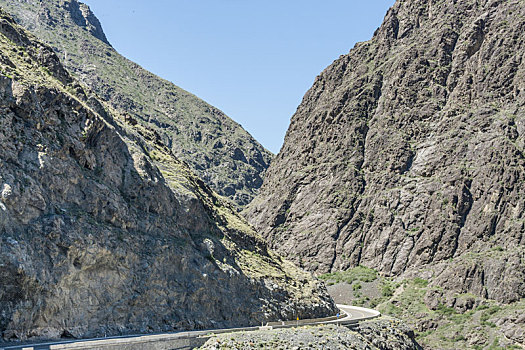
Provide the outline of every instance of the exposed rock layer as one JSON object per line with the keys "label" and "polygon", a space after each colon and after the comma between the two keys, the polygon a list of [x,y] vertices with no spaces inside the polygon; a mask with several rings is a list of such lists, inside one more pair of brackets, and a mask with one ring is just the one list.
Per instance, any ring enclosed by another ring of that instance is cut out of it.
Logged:
{"label": "exposed rock layer", "polygon": [[523,155],[525,126],[524,104],[525,100],[525,6],[522,0],[408,1],[399,1],[389,10],[382,25],[370,41],[358,44],[346,55],[340,57],[320,75],[307,93],[292,120],[282,149],[267,172],[261,192],[247,210],[248,217],[278,251],[314,272],[341,270],[360,264],[375,268],[388,275],[398,275],[413,267],[456,259],[469,251],[475,257],[493,247],[502,253],[494,259],[461,259],[459,264],[443,264],[437,273],[446,287],[508,302],[525,297],[525,206],[525,160]]}
{"label": "exposed rock layer", "polygon": [[0,12],[0,334],[6,341],[39,337],[47,338],[96,336],[125,333],[220,327],[253,324],[264,320],[295,317],[296,310],[304,317],[327,315],[336,309],[323,286],[306,273],[275,255],[236,212],[201,181],[165,146],[157,133],[110,109],[86,92],[62,66],[54,52],[14,23],[4,12]]}
{"label": "exposed rock layer", "polygon": [[60,58],[73,75],[97,93],[102,100],[109,102],[112,107],[134,119],[136,123],[155,131],[174,154],[184,161],[209,185],[218,193],[232,200],[241,207],[250,202],[262,183],[262,176],[273,156],[239,125],[219,110],[169,82],[158,77],[123,57],[110,46],[99,22],[87,6],[76,0],[26,0],[22,1],[0,0],[0,4],[15,16],[17,21],[56,50]]}

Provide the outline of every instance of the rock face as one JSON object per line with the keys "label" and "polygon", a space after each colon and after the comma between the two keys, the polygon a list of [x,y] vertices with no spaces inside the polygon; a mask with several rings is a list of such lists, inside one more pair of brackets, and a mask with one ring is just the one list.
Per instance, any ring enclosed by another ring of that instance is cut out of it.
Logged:
{"label": "rock face", "polygon": [[111,107],[122,113],[126,113],[140,125],[155,131],[174,154],[184,161],[209,185],[218,193],[231,199],[241,207],[250,202],[262,183],[262,176],[273,156],[240,126],[219,110],[169,82],[158,77],[118,54],[109,44],[99,22],[87,6],[76,0],[26,0],[20,1],[0,0],[0,5],[9,11],[19,23],[52,47],[75,77],[95,91],[102,100],[110,103]]}
{"label": "rock face", "polygon": [[[340,57],[320,75],[307,93],[292,120],[282,149],[268,170],[260,195],[248,206],[247,216],[279,252],[312,271],[320,273],[343,269],[360,264],[377,269],[386,275],[398,275],[414,267],[443,262],[438,278],[452,289],[509,302],[525,297],[525,205],[525,161],[523,153],[525,138],[525,62],[525,6],[521,0],[467,0],[461,1],[407,0],[397,2],[388,12],[383,23],[370,41],[358,44],[346,55]],[[484,258],[490,248],[499,254]],[[445,263],[460,257],[461,265]]]}
{"label": "rock face", "polygon": [[293,318],[297,309],[304,317],[326,315],[334,312],[334,305],[323,286],[309,275],[270,251],[249,225],[227,204],[175,157],[157,132],[110,108],[77,83],[62,66],[52,49],[38,41],[20,27],[4,12],[0,12],[0,335],[6,340],[41,338],[75,337],[255,324],[267,319]]}

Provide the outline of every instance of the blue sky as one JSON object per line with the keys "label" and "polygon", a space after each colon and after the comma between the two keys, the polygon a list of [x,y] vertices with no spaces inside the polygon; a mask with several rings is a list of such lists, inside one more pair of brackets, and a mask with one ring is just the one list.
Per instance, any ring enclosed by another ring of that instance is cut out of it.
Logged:
{"label": "blue sky", "polygon": [[268,0],[264,1],[256,0],[82,0],[90,6],[102,23],[108,39],[120,53],[158,75],[172,82],[222,110],[246,129],[262,144],[275,154],[280,150],[291,117],[317,75],[342,54],[346,54],[356,42],[369,40],[394,0],[363,1],[359,0]]}

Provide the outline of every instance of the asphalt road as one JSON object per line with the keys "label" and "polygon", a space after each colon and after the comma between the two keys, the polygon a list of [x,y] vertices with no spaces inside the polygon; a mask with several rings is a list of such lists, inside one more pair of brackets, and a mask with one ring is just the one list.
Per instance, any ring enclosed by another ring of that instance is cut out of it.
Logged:
{"label": "asphalt road", "polygon": [[355,323],[360,321],[374,318],[380,316],[379,312],[375,310],[364,308],[338,304],[337,306],[342,312],[346,313],[346,317],[344,317],[339,320],[329,321],[329,323],[334,323],[338,322],[343,324],[347,322],[351,323]]}
{"label": "asphalt road", "polygon": [[[213,330],[193,331],[187,331],[172,333],[130,335],[102,338],[49,342],[34,344],[30,344],[7,346],[0,348],[0,350],[48,350],[71,349],[82,344],[95,346],[102,345],[118,344],[123,342],[130,343],[140,343],[157,340],[169,340],[189,338],[195,338],[209,334],[227,333],[241,331],[259,330],[261,327],[246,327],[242,328],[218,329]],[[310,319],[282,322],[275,322],[270,324],[272,328],[286,328],[309,325],[330,324],[337,324],[344,325],[357,323],[361,321],[373,318],[380,316],[380,313],[374,310],[346,305],[336,305],[340,310],[339,317],[334,316],[322,319]]]}

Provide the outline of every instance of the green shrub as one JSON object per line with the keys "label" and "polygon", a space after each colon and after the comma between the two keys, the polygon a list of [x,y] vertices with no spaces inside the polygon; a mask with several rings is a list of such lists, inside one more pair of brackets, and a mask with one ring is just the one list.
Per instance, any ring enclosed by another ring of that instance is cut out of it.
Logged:
{"label": "green shrub", "polygon": [[482,323],[486,321],[494,314],[501,310],[500,306],[494,305],[489,307],[481,314],[480,320]]}
{"label": "green shrub", "polygon": [[413,281],[416,286],[421,287],[427,287],[429,282],[427,282],[429,281],[418,277],[415,277]]}
{"label": "green shrub", "polygon": [[479,305],[477,308],[477,310],[484,310],[489,308],[489,305],[485,304],[481,304],[483,305]]}
{"label": "green shrub", "polygon": [[499,338],[497,337],[495,337],[493,342],[488,348],[488,350],[502,350],[506,348],[502,348],[504,347],[499,346]]}
{"label": "green shrub", "polygon": [[449,316],[453,315],[457,313],[455,309],[451,307],[448,307],[442,304],[439,304],[436,310],[437,313],[447,316]]}
{"label": "green shrub", "polygon": [[379,311],[383,314],[393,316],[398,316],[403,314],[403,310],[400,308],[396,306],[391,303],[387,303],[387,304],[382,307],[381,307]]}
{"label": "green shrub", "polygon": [[393,296],[394,292],[394,291],[390,283],[383,283],[381,287],[381,293],[383,297],[389,297]]}

